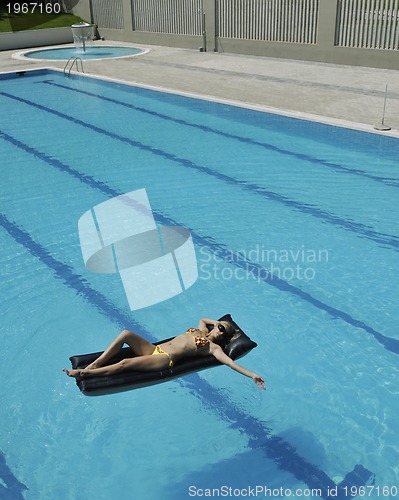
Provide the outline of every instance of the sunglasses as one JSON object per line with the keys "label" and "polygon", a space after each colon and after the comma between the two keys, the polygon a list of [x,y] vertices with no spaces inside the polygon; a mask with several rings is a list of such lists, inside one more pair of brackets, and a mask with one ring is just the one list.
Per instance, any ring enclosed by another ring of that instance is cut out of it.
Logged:
{"label": "sunglasses", "polygon": [[226,327],[225,329],[224,325],[220,324],[218,324],[218,329],[221,333],[225,334],[226,332]]}

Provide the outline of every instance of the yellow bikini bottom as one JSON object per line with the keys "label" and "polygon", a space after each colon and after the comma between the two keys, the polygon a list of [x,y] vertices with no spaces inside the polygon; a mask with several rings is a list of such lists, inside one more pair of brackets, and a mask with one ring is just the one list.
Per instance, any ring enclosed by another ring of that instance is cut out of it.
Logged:
{"label": "yellow bikini bottom", "polygon": [[152,354],[153,355],[157,355],[166,354],[169,360],[169,368],[172,368],[174,365],[173,361],[171,360],[170,355],[166,352],[159,346],[157,345],[154,350]]}

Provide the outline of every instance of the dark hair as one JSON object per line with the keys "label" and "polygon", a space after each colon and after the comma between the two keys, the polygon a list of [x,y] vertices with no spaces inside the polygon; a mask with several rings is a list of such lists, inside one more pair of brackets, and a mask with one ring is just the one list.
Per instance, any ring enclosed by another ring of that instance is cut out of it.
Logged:
{"label": "dark hair", "polygon": [[228,321],[224,321],[222,322],[227,323],[228,326],[223,336],[226,341],[231,341],[235,333],[236,333],[234,328],[232,324]]}

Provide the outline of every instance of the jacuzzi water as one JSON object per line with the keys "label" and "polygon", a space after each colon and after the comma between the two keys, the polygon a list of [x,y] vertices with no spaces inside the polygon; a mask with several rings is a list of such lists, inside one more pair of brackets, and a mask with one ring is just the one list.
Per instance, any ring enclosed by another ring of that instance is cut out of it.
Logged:
{"label": "jacuzzi water", "polygon": [[127,57],[137,55],[143,52],[143,50],[135,47],[119,46],[93,46],[88,43],[85,50],[81,47],[77,48],[75,47],[53,48],[43,49],[39,50],[25,51],[22,56],[33,59],[48,60],[67,60],[71,57],[78,57],[83,60],[92,59],[102,59]]}
{"label": "jacuzzi water", "polygon": [[[302,498],[398,498],[398,421],[398,234],[399,140],[80,76],[67,78],[54,70],[2,75],[0,94],[2,114],[0,130],[1,178],[0,212],[2,329],[0,370],[2,383],[0,458],[0,497],[68,500],[81,498],[171,500],[205,496]],[[188,291],[150,307],[131,312],[118,275],[90,273],[83,264],[76,221],[90,208],[115,196],[145,187],[158,224],[176,224],[191,230],[197,254],[199,279]],[[109,396],[86,398],[62,371],[71,355],[103,350],[122,328],[131,329],[153,341],[180,333],[203,317],[218,317],[228,312],[259,345],[239,363],[264,376],[269,389],[262,393],[252,381],[223,366],[152,387]]]}

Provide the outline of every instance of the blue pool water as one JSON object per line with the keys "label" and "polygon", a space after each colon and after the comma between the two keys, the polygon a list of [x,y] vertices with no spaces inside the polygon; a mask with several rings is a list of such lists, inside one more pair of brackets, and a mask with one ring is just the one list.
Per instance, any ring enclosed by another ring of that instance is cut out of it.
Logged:
{"label": "blue pool water", "polygon": [[138,48],[123,46],[94,46],[88,45],[85,52],[82,48],[69,47],[34,50],[24,52],[24,56],[29,58],[45,60],[67,60],[71,57],[79,57],[82,59],[101,59],[125,57],[137,55],[143,52],[143,50]]}
{"label": "blue pool water", "polygon": [[[324,498],[347,498],[364,491],[369,498],[398,498],[398,371],[399,341],[397,312],[399,140],[331,127],[226,105],[81,77],[66,78],[59,72],[37,71],[0,77],[1,124],[0,129],[1,179],[0,213],[2,325],[0,479],[0,498],[53,499],[106,498],[162,500],[192,498],[213,488],[235,497],[259,491],[258,497],[299,498],[320,492]],[[118,275],[90,273],[83,265],[76,221],[90,208],[113,197],[145,187],[158,224],[184,226],[192,231],[200,278],[184,293],[146,309],[130,312]],[[73,381],[61,372],[70,355],[102,350],[122,328],[129,328],[153,340],[179,334],[204,316],[219,317],[228,311],[259,345],[239,363],[265,376],[269,390],[262,392],[248,379],[223,366],[145,389],[93,399],[80,394]]]}

